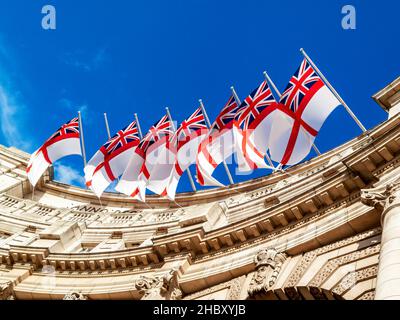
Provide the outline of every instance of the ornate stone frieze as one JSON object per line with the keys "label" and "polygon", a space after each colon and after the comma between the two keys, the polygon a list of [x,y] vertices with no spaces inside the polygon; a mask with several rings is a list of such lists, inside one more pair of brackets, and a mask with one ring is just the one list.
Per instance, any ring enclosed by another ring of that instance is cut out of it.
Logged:
{"label": "ornate stone frieze", "polygon": [[63,300],[88,300],[87,296],[86,296],[79,292],[71,292],[73,293],[66,294],[63,298]]}
{"label": "ornate stone frieze", "polygon": [[364,293],[359,297],[358,296],[357,300],[374,300],[375,294],[375,290],[371,290],[373,291],[369,291]]}
{"label": "ornate stone frieze", "polygon": [[172,269],[161,277],[153,277],[141,276],[135,283],[135,287],[139,292],[143,294],[142,300],[180,300],[182,297],[182,292],[179,287],[178,277],[178,273],[177,269]]}
{"label": "ornate stone frieze", "polygon": [[328,252],[345,246],[376,235],[381,233],[381,228],[376,228],[359,234],[325,246],[309,252],[303,255],[302,259],[298,263],[285,284],[285,287],[289,287],[296,286],[308,268],[317,256]]}
{"label": "ornate stone frieze", "polygon": [[286,254],[280,253],[275,249],[271,248],[259,251],[255,257],[254,261],[256,265],[256,271],[250,283],[248,291],[249,295],[251,296],[261,291],[266,290],[272,287],[275,283],[280,271],[283,264],[286,259]]}
{"label": "ornate stone frieze", "polygon": [[339,295],[342,295],[358,283],[367,279],[375,278],[377,275],[378,270],[378,266],[377,265],[373,265],[373,266],[357,270],[346,275],[340,282],[340,283],[331,291]]}
{"label": "ornate stone frieze", "polygon": [[379,243],[378,245],[372,246],[359,251],[355,251],[350,253],[331,260],[322,268],[308,285],[310,286],[321,287],[328,278],[339,266],[363,259],[363,258],[374,255],[379,253],[381,245]]}
{"label": "ornate stone frieze", "polygon": [[239,300],[242,290],[244,281],[246,280],[246,276],[242,276],[234,279],[229,283],[231,283],[227,297],[228,300]]}

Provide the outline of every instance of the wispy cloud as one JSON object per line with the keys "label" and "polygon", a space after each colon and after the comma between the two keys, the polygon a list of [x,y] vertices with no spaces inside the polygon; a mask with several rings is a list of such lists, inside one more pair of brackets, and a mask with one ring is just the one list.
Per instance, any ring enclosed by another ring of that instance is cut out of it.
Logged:
{"label": "wispy cloud", "polygon": [[87,103],[75,103],[71,100],[67,98],[63,98],[58,101],[58,103],[61,108],[65,109],[69,111],[77,113],[79,111],[81,112],[82,116],[85,121],[86,124],[90,123],[91,119],[90,115],[91,111]]}
{"label": "wispy cloud", "polygon": [[67,98],[63,98],[59,100],[59,104],[63,107],[69,110],[74,110],[79,111],[82,113],[87,112],[88,110],[88,106],[85,102],[84,104],[75,103],[71,100]]}
{"label": "wispy cloud", "polygon": [[71,184],[75,185],[84,186],[85,184],[84,177],[80,174],[78,170],[75,169],[70,166],[64,165],[58,162],[54,163],[55,180],[66,184]]}
{"label": "wispy cloud", "polygon": [[62,55],[61,59],[64,63],[68,65],[84,71],[88,72],[96,70],[104,64],[108,59],[106,51],[103,47],[94,52],[88,53],[82,50],[76,50],[72,52],[68,52]]}
{"label": "wispy cloud", "polygon": [[21,135],[25,126],[26,122],[27,109],[23,102],[22,95],[15,87],[13,79],[9,75],[8,69],[6,69],[16,65],[11,53],[7,49],[0,34],[0,127],[2,135],[7,145],[16,147],[24,150],[29,151],[31,147],[31,142],[28,140],[30,135]]}
{"label": "wispy cloud", "polygon": [[8,145],[27,150],[30,148],[31,144],[27,139],[27,136],[21,137],[21,131],[22,123],[24,120],[20,115],[24,113],[25,106],[18,103],[17,98],[8,92],[8,91],[4,86],[0,84],[0,108],[1,130],[2,134]]}

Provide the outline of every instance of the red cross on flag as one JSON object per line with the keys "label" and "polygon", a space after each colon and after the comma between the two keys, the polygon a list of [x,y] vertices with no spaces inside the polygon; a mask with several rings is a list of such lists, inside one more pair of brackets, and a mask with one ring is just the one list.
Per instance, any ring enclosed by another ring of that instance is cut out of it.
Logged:
{"label": "red cross on flag", "polygon": [[[170,200],[174,200],[175,198],[176,191],[180,178],[184,171],[188,169],[190,165],[195,163],[198,149],[200,142],[204,139],[208,132],[206,121],[201,107],[198,107],[192,115],[181,123],[172,140],[176,146],[176,153],[175,160],[172,165],[166,184],[158,183],[165,188],[162,194],[166,194]],[[157,167],[157,172],[167,171]],[[152,171],[151,179],[154,180],[155,175]],[[164,180],[158,179],[159,183]]]}
{"label": "red cross on flag", "polygon": [[238,156],[239,161],[242,154],[247,161],[243,162],[238,161],[238,167],[239,171],[246,171],[258,168],[265,168],[274,169],[265,163],[264,157],[268,148],[268,142],[273,116],[276,109],[276,102],[268,85],[266,79],[249,95],[244,99],[239,108],[236,115],[236,139],[239,146],[238,148],[241,152]]}
{"label": "red cross on flag", "polygon": [[211,127],[209,133],[199,145],[196,162],[197,180],[200,185],[207,186],[225,186],[212,176],[212,175],[218,165],[222,163],[227,158],[237,151],[237,147],[235,133],[235,117],[238,110],[238,106],[233,95],[229,99]]}
{"label": "red cross on flag", "polygon": [[26,170],[28,178],[33,187],[35,186],[42,175],[45,172],[49,165],[62,158],[69,155],[81,155],[81,151],[79,127],[78,118],[75,118],[60,127],[41,147],[32,154]]}
{"label": "red cross on flag", "polygon": [[171,123],[167,115],[165,115],[151,127],[145,137],[140,142],[132,154],[128,164],[120,180],[115,189],[119,192],[123,193],[136,199],[141,201],[145,201],[145,191],[150,174],[157,161],[157,156],[161,146],[167,143],[172,132],[171,129]]}
{"label": "red cross on flag", "polygon": [[176,138],[169,136],[162,139],[162,140],[154,151],[148,153],[145,164],[146,168],[150,174],[148,175],[144,175],[143,179],[147,180],[146,188],[151,191],[162,196],[166,196],[166,189],[168,185],[169,179],[172,172],[176,157],[177,147],[175,139]]}
{"label": "red cross on flag", "polygon": [[103,145],[95,154],[84,168],[86,185],[91,188],[99,198],[110,183],[123,173],[130,159],[133,149],[138,145],[140,140],[135,120],[127,126],[124,129],[120,130]]}
{"label": "red cross on flag", "polygon": [[329,115],[340,103],[334,95],[324,83],[305,58],[300,66],[289,82],[283,94],[282,94],[278,108],[279,112],[275,112],[269,140],[269,149],[272,160],[276,161],[283,165],[292,165],[296,164],[305,158],[310,151],[316,137],[325,120]]}

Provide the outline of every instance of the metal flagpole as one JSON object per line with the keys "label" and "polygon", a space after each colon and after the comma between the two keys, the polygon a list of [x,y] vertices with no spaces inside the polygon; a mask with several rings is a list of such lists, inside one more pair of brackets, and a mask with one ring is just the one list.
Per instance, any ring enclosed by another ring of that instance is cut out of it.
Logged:
{"label": "metal flagpole", "polygon": [[[266,79],[270,84],[278,95],[280,99],[281,95],[281,94],[272,80],[269,76],[267,72],[265,70],[263,73]],[[317,154],[317,155],[321,155],[321,154],[319,150],[313,142],[312,146],[314,150]],[[309,139],[312,139],[309,137],[308,135]]]}
{"label": "metal flagpole", "polygon": [[143,137],[141,128],[137,114],[137,113],[134,114],[136,122],[136,123],[138,130],[140,138],[142,139]]}
{"label": "metal flagpole", "polygon": [[[109,126],[107,115],[108,114],[104,113],[104,117],[106,129],[108,137],[108,139],[111,139],[111,136]],[[119,182],[120,181],[120,177],[117,177],[117,181]]]}
{"label": "metal flagpole", "polygon": [[367,130],[355,115],[349,107],[334,88],[333,87],[322,73],[310,58],[307,54],[303,48],[301,48],[300,51],[306,59],[311,65],[314,69],[319,75],[332,92],[345,108],[346,110],[363,132],[366,132]]}
{"label": "metal flagpole", "polygon": [[[200,106],[204,115],[206,122],[207,125],[209,129],[211,128],[211,124],[206,111],[204,105],[202,101],[202,99],[199,99]],[[227,174],[230,184],[234,184],[234,182],[231,174],[225,160],[222,161],[225,170]]]}
{"label": "metal flagpole", "polygon": [[[237,104],[240,105],[241,103],[241,101],[238,96],[233,86],[231,86],[231,90],[233,94]],[[269,154],[265,154],[266,157],[268,162],[271,167],[275,167],[274,166],[269,156],[267,155]]]}
{"label": "metal flagpole", "polygon": [[80,132],[81,143],[82,153],[84,164],[85,167],[87,163],[86,158],[86,153],[84,141],[84,134],[82,124],[82,120],[81,113],[82,112],[78,111],[78,117]]}
{"label": "metal flagpole", "polygon": [[112,138],[111,137],[109,126],[107,115],[108,114],[104,113],[104,117],[106,129],[107,131],[108,139]]}
{"label": "metal flagpole", "polygon": [[[143,139],[143,137],[139,121],[137,114],[138,113],[134,113],[134,118],[135,116],[136,123],[138,130],[140,138],[141,139]],[[150,209],[152,209],[152,207],[148,204],[146,202],[142,202]]]}
{"label": "metal flagpole", "polygon": [[[192,189],[192,190],[196,192],[197,191],[195,186],[193,178],[189,169],[188,167],[186,170]],[[172,128],[175,133],[176,129],[173,121],[168,107],[166,107],[166,111],[169,119],[171,123]]]}

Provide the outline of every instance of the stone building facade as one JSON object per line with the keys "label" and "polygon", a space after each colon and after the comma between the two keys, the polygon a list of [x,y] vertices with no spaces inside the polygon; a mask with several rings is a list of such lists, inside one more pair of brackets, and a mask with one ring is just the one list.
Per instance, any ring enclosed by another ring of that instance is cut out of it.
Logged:
{"label": "stone building facade", "polygon": [[218,189],[179,194],[176,203],[150,195],[145,205],[118,194],[106,193],[100,202],[90,191],[52,181],[51,167],[33,191],[25,174],[29,155],[14,148],[0,147],[0,299],[166,299],[270,299],[274,300],[353,299],[400,299],[400,113],[400,77],[373,97],[389,114],[388,120],[350,141],[320,156],[291,168],[286,173],[276,172],[268,176]]}

